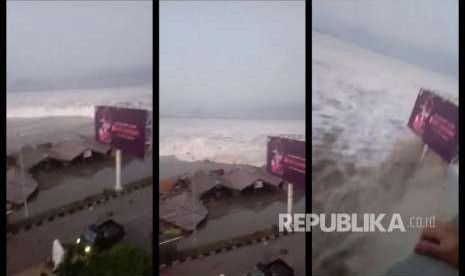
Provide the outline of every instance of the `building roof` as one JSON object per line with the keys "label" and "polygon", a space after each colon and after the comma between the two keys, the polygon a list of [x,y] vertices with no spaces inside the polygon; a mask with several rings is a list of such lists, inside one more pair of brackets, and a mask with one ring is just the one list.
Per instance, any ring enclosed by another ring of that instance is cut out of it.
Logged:
{"label": "building roof", "polygon": [[90,149],[94,152],[101,154],[106,154],[111,150],[111,146],[110,146],[106,144],[100,143],[88,137],[81,136],[82,138],[81,144]]}
{"label": "building roof", "polygon": [[48,154],[50,158],[62,161],[71,161],[73,160],[85,152],[89,148],[78,142],[69,141],[65,141],[57,144],[53,146],[48,150]]}
{"label": "building roof", "polygon": [[190,181],[191,181],[191,187],[195,187],[195,193],[197,198],[199,198],[206,192],[219,185],[224,185],[223,181],[220,177],[220,176],[200,170],[193,175]]}
{"label": "building roof", "polygon": [[[7,202],[10,202],[14,204],[20,204],[24,201],[23,197],[23,193],[20,170],[13,168],[7,171]],[[36,181],[29,175],[25,173],[24,176],[24,195],[26,199],[37,189],[38,185]]]}
{"label": "building roof", "polygon": [[105,144],[99,143],[95,141],[93,141],[85,144],[85,146],[86,146],[92,150],[94,152],[101,154],[109,154],[107,153],[111,150],[111,146]]}
{"label": "building roof", "polygon": [[175,180],[171,179],[166,179],[168,180],[159,180],[159,193],[162,194],[166,194],[170,192],[172,190],[176,183]]}
{"label": "building roof", "polygon": [[181,194],[160,202],[160,207],[159,211],[160,219],[173,224],[187,231],[193,231],[197,225],[207,217],[208,211],[205,206],[196,199],[193,202],[192,195],[187,193]]}
{"label": "building roof", "polygon": [[224,175],[221,177],[224,179],[225,185],[232,189],[236,190],[241,191],[254,183],[257,179],[249,168],[245,167],[241,168],[235,168],[231,170],[227,171],[225,171]]}
{"label": "building roof", "polygon": [[267,171],[265,166],[260,168],[257,168],[257,169],[256,173],[260,180],[264,181],[265,182],[270,185],[277,186],[283,182],[283,179],[280,178],[275,176]]}
{"label": "building roof", "polygon": [[206,192],[218,186],[221,186],[238,191],[241,191],[255,183],[255,182],[260,180],[272,186],[277,186],[284,181],[283,180],[270,174],[263,168],[259,168],[248,165],[241,165],[237,167],[226,171],[221,174],[212,171],[208,173],[201,170],[195,173],[191,178],[191,186],[196,188],[195,195],[199,198]]}
{"label": "building roof", "polygon": [[253,185],[256,181],[260,180],[274,186],[278,186],[282,181],[281,179],[274,176],[270,174],[264,169],[248,165],[241,165],[241,166],[225,172],[222,177],[224,180],[225,186],[228,186],[229,188],[241,191],[249,186]]}
{"label": "building roof", "polygon": [[[25,170],[29,170],[40,163],[46,160],[48,157],[47,153],[44,150],[32,147],[33,146],[26,146],[22,148],[21,148],[19,152],[15,155],[19,158],[20,154],[22,156],[24,168]],[[19,166],[19,159],[18,160],[17,162]]]}

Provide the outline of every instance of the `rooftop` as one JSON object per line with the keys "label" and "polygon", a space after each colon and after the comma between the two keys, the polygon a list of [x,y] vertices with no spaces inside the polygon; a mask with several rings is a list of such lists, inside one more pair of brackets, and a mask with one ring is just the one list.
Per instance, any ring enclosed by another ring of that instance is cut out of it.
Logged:
{"label": "rooftop", "polygon": [[23,187],[21,180],[21,175],[20,170],[13,168],[7,171],[7,202],[10,202],[14,204],[20,204],[24,202],[23,193],[24,192],[24,196],[26,199],[37,189],[38,185],[36,181],[28,174],[24,174],[24,191]]}

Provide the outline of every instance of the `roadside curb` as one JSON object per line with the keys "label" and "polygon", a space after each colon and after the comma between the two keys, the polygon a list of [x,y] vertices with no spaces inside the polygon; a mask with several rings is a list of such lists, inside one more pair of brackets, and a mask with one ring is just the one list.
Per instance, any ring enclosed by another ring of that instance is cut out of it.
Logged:
{"label": "roadside curb", "polygon": [[69,203],[63,206],[52,209],[36,215],[27,219],[14,222],[7,226],[7,238],[17,234],[22,230],[24,231],[28,231],[33,228],[39,227],[45,223],[54,221],[56,219],[62,218],[97,206],[103,204],[107,203],[112,199],[123,197],[125,195],[152,185],[152,178],[144,178],[144,179],[134,182],[126,184],[121,192],[117,192],[110,190],[106,190],[99,194],[93,195],[77,201]]}
{"label": "roadside curb", "polygon": [[259,238],[243,242],[233,243],[235,244],[224,246],[225,247],[215,249],[205,253],[191,255],[174,260],[170,263],[160,264],[159,269],[167,268],[192,260],[199,259],[203,259],[209,256],[220,254],[224,252],[228,252],[251,245],[264,242],[278,239],[278,238],[292,234],[293,233],[287,232],[279,232],[281,233],[276,233]]}

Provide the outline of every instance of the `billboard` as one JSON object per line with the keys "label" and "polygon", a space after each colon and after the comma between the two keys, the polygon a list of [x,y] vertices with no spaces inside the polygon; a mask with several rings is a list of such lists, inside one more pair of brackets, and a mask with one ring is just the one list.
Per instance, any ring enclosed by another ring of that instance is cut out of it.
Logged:
{"label": "billboard", "polygon": [[458,106],[455,104],[435,94],[431,91],[425,89],[421,89],[418,95],[408,123],[409,128],[423,139],[425,143],[447,162],[450,162],[458,153],[458,135],[459,131],[458,118]]}
{"label": "billboard", "polygon": [[267,154],[267,171],[276,176],[281,178],[285,181],[298,185],[305,185],[306,165],[306,156],[305,141],[301,141],[280,137],[268,137]]}
{"label": "billboard", "polygon": [[141,158],[143,158],[145,154],[145,149],[147,110],[124,108],[105,106],[96,106],[95,111],[95,137],[96,141],[113,146],[113,147]]}

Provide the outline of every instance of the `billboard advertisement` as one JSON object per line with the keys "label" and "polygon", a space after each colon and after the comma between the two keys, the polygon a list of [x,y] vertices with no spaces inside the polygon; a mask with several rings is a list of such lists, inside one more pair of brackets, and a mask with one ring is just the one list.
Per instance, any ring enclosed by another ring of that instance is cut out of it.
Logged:
{"label": "billboard advertisement", "polygon": [[421,89],[419,93],[409,120],[408,125],[413,131],[415,133],[421,137],[427,145],[447,162],[450,162],[458,153],[458,135],[459,131],[458,110],[458,106],[455,104],[426,89]]}
{"label": "billboard advertisement", "polygon": [[306,156],[305,141],[301,141],[280,137],[268,137],[267,154],[267,171],[276,176],[281,178],[285,181],[298,185],[305,185],[306,165]]}
{"label": "billboard advertisement", "polygon": [[142,158],[145,156],[145,149],[147,110],[124,108],[105,106],[96,106],[95,111],[95,137],[96,141],[113,146],[115,148],[136,156]]}

